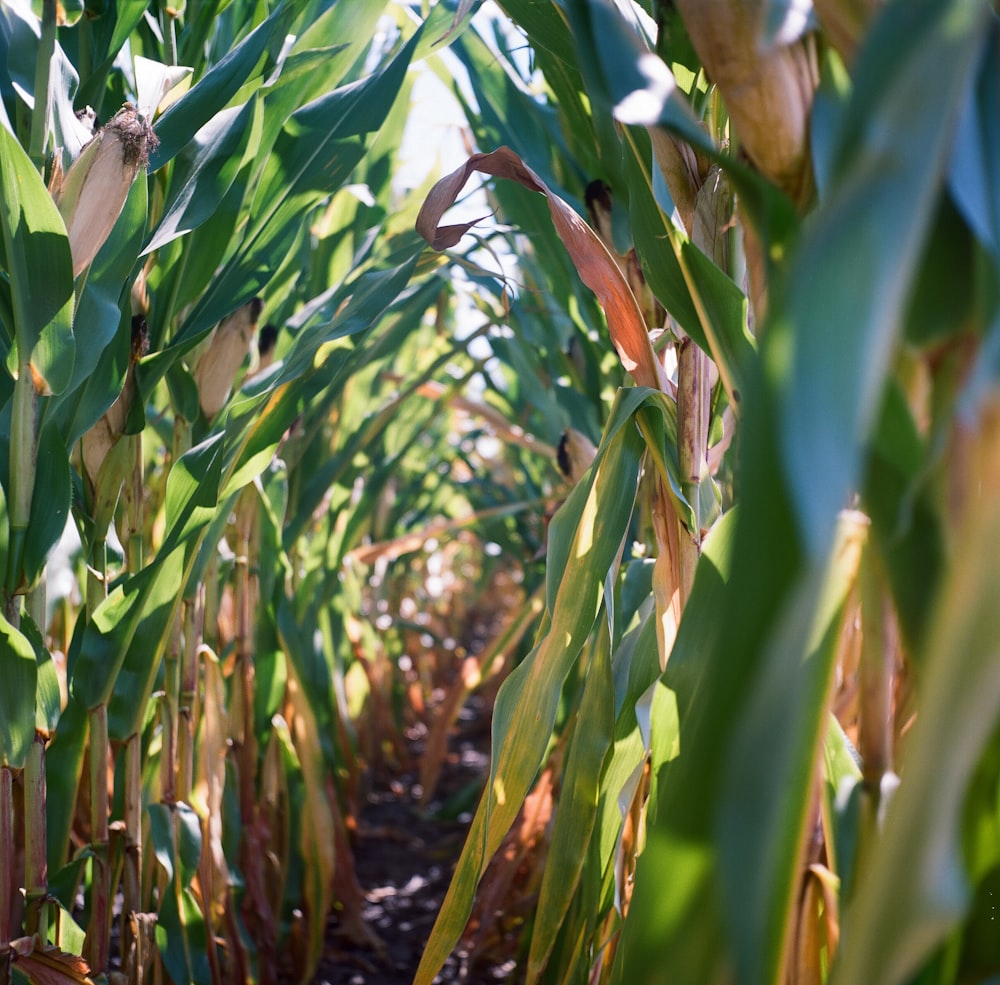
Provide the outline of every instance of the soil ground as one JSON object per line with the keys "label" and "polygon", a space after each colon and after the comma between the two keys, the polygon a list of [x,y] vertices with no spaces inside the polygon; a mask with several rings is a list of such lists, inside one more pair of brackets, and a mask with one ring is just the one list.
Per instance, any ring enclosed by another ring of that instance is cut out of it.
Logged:
{"label": "soil ground", "polygon": [[[418,769],[374,783],[360,816],[354,843],[356,874],[365,894],[364,920],[380,944],[366,947],[349,938],[335,916],[329,922],[325,952],[313,980],[316,985],[410,985],[457,862],[489,765],[489,723],[473,703],[462,712],[434,798],[426,808],[419,807]],[[471,963],[460,947],[448,960],[436,982],[472,985],[514,981],[517,976],[513,959]],[[410,740],[414,764],[419,764],[420,739]]]}

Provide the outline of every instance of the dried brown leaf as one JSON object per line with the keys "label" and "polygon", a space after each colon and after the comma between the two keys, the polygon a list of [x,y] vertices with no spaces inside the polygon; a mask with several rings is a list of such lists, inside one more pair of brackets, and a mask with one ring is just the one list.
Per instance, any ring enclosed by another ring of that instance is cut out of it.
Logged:
{"label": "dried brown leaf", "polygon": [[549,189],[515,152],[505,146],[493,152],[474,154],[460,167],[436,183],[428,195],[417,218],[416,229],[435,250],[441,251],[454,246],[479,220],[466,223],[440,225],[444,213],[452,206],[474,171],[515,181],[530,190],[546,196],[553,223],[583,282],[594,292],[604,309],[613,342],[625,369],[632,375],[637,384],[666,391],[670,388],[666,375],[653,350],[641,311],[633,293],[617,264],[593,229],[564,201]]}

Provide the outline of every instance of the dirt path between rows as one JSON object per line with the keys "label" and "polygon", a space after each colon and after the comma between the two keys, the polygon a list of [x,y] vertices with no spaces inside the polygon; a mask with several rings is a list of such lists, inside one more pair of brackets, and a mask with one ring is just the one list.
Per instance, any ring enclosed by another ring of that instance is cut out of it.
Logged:
{"label": "dirt path between rows", "polygon": [[[316,985],[410,985],[449,884],[489,767],[489,725],[472,702],[461,714],[433,801],[424,810],[420,807],[417,769],[374,784],[362,809],[353,842],[356,871],[365,896],[363,915],[366,925],[378,938],[376,946],[365,946],[350,938],[336,916],[329,921],[325,952],[313,980]],[[516,963],[511,955],[492,955],[471,965],[460,947],[446,962],[437,982],[477,985],[517,981]],[[414,764],[419,763],[420,739],[410,740]]]}

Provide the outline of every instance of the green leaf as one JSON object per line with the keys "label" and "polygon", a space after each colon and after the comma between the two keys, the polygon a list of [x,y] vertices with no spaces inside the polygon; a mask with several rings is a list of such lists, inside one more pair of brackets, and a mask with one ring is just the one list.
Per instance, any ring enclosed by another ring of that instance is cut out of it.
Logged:
{"label": "green leaf", "polygon": [[606,698],[613,688],[609,655],[599,650],[590,664],[574,731],[563,773],[559,803],[539,894],[536,922],[531,937],[531,951],[528,962],[528,980],[537,980],[551,952],[558,931],[574,898],[586,855],[581,849],[589,841],[595,824],[601,787],[601,769],[613,739],[613,711]]}
{"label": "green leaf", "polygon": [[211,980],[206,950],[215,944],[207,939],[202,911],[191,895],[190,884],[196,872],[202,844],[200,819],[187,804],[151,804],[148,809],[151,839],[156,860],[167,877],[167,885],[162,889],[157,916],[157,944],[165,966],[174,981],[207,985]]}
{"label": "green leaf", "polygon": [[14,331],[19,364],[30,365],[51,392],[60,393],[71,379],[74,359],[72,261],[64,223],[43,181],[14,137],[0,126],[0,264],[9,276]]}
{"label": "green leaf", "polygon": [[[725,671],[719,676],[722,639],[734,635],[718,616],[727,610],[726,599],[736,551],[737,512],[731,511],[720,518],[706,539],[663,682],[676,694],[680,726],[680,758],[658,762],[654,781],[659,795],[650,808],[656,821],[648,825],[646,847],[639,858],[633,896],[618,947],[612,981],[651,984],[663,980],[663,953],[670,953],[673,981],[693,984],[730,978],[732,960],[726,941],[712,835],[711,808],[719,780],[717,773],[722,755],[720,726],[731,722],[743,683],[743,669],[726,647]],[[662,893],[665,880],[669,880],[671,893]],[[730,681],[730,671],[739,671],[738,679]]]}
{"label": "green leaf", "polygon": [[288,18],[288,8],[280,2],[272,14],[256,28],[235,48],[214,66],[161,116],[155,127],[159,145],[150,156],[149,170],[152,174],[173,159],[195,134],[225,108],[232,98],[258,67],[276,28]]}
{"label": "green leaf", "polygon": [[884,561],[903,632],[908,643],[919,655],[932,608],[946,565],[946,549],[942,524],[929,483],[928,456],[898,385],[891,382],[886,391],[870,449],[863,492],[863,504],[872,519],[872,538]]}
{"label": "green leaf", "polygon": [[454,877],[418,969],[415,985],[429,984],[459,938],[470,913],[476,886],[488,861],[512,823],[539,769],[554,725],[562,684],[578,657],[597,616],[605,578],[616,565],[632,513],[643,446],[638,430],[624,426],[635,391],[623,391],[612,415],[612,425],[587,478],[579,484],[550,524],[549,595],[550,626],[533,651],[503,684],[495,706],[493,729],[493,758],[488,786],[474,819]]}
{"label": "green leaf", "polygon": [[197,227],[215,215],[216,210],[237,177],[252,133],[251,123],[256,101],[252,99],[242,106],[223,110],[206,123],[178,153],[171,176],[169,197],[163,208],[163,215],[150,241],[143,251],[145,255]]}
{"label": "green leaf", "polygon": [[[855,581],[868,520],[856,514],[844,515],[829,563],[803,573],[769,637],[760,665],[745,696],[730,739],[721,792],[716,808],[719,851],[719,873],[725,898],[729,930],[741,982],[765,984],[780,979],[793,918],[792,904],[798,880],[801,854],[791,847],[805,845],[816,774],[816,763],[826,725],[826,709],[847,598]],[[747,896],[756,902],[751,909],[743,906]]]}
{"label": "green leaf", "polygon": [[59,430],[52,424],[45,424],[38,438],[38,458],[29,522],[26,535],[23,569],[24,576],[29,585],[34,584],[44,568],[51,552],[63,534],[68,520],[71,501],[71,472],[66,448]]}
{"label": "green leaf", "polygon": [[989,8],[986,3],[891,3],[870,33],[858,58],[851,101],[844,114],[834,159],[834,175],[824,207],[815,215],[789,267],[786,296],[776,305],[778,319],[791,325],[788,384],[781,402],[784,454],[793,489],[796,515],[811,551],[825,553],[836,515],[859,480],[860,443],[873,425],[893,348],[901,328],[901,313],[939,195],[951,147],[951,135],[985,40]]}
{"label": "green leaf", "polygon": [[37,683],[37,667],[35,653],[30,641],[0,613],[0,676],[5,684],[0,689],[0,765],[18,768],[23,766],[35,734],[35,703]]}
{"label": "green leaf", "polygon": [[[970,501],[956,535],[953,564],[944,578],[920,661],[919,714],[907,742],[905,768],[865,874],[858,881],[857,894],[844,918],[846,928],[832,982],[844,984],[865,981],[896,985],[911,981],[919,968],[963,916],[970,899],[967,869],[961,842],[962,815],[970,781],[1000,717],[1000,609],[996,604],[993,573],[1000,544],[1000,515],[995,498],[985,491],[992,488],[1000,466],[1000,416],[995,403],[985,408],[969,452]],[[995,794],[990,810],[995,814]]]}
{"label": "green leaf", "polygon": [[341,186],[364,155],[365,145],[362,137],[378,128],[391,108],[403,81],[418,33],[385,68],[359,82],[344,86],[294,112],[278,137],[256,192],[244,241],[185,321],[176,339],[199,334],[264,288],[301,228],[309,209]]}
{"label": "green leaf", "polygon": [[[89,728],[87,709],[71,696],[59,719],[58,726],[46,751],[47,817],[47,832],[49,871],[58,873],[66,863],[70,834],[75,816],[79,782],[83,773]],[[82,623],[78,623],[74,639],[76,646],[82,635]],[[72,904],[74,889],[63,901]]]}
{"label": "green leaf", "polygon": [[55,731],[61,712],[61,693],[59,681],[59,673],[43,636],[35,621],[24,611],[21,615],[21,632],[31,644],[35,654],[37,669],[37,681],[35,705],[36,717],[36,728],[47,735]]}
{"label": "green leaf", "polygon": [[1000,30],[995,22],[989,26],[987,48],[979,69],[975,85],[959,117],[948,181],[949,189],[964,217],[983,245],[989,249],[995,258],[1000,258],[1000,193],[994,180],[1000,166],[1000,137],[994,124],[1000,109]]}
{"label": "green leaf", "polygon": [[805,34],[817,29],[818,25],[811,0],[766,0],[763,5],[761,37],[756,42],[766,48],[776,45],[788,45],[798,40]]}

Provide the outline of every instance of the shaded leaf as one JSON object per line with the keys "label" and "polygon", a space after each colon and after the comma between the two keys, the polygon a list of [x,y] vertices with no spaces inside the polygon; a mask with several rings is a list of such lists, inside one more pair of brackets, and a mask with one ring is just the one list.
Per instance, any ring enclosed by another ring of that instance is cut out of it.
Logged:
{"label": "shaded leaf", "polygon": [[37,670],[34,650],[28,639],[0,613],[0,674],[5,684],[0,690],[0,765],[21,768],[34,738],[35,728],[35,699],[37,683]]}

